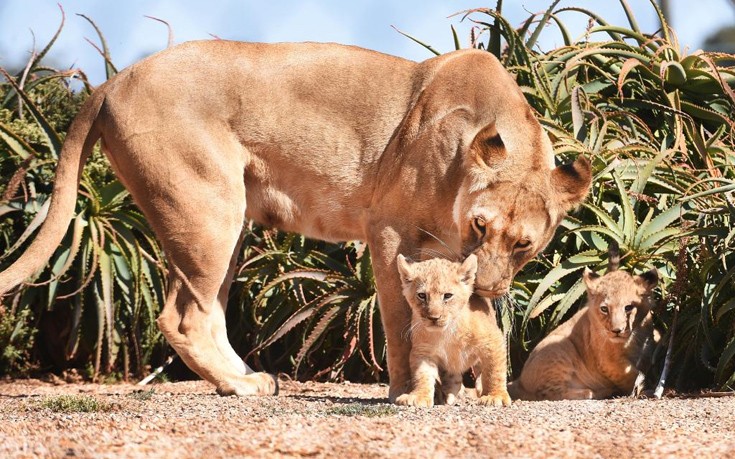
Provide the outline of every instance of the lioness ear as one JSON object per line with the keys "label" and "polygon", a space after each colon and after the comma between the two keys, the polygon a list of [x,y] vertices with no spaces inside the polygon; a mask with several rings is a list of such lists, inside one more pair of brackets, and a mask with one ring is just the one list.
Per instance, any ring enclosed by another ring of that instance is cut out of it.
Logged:
{"label": "lioness ear", "polygon": [[474,162],[480,165],[494,169],[498,167],[507,156],[507,152],[504,143],[497,130],[495,123],[491,123],[482,129],[475,137],[471,145],[470,151]]}
{"label": "lioness ear", "polygon": [[410,263],[408,261],[402,254],[398,254],[397,259],[397,265],[400,276],[402,282],[411,282],[413,278],[413,270]]}
{"label": "lioness ear", "polygon": [[649,292],[655,288],[658,283],[659,279],[658,273],[656,269],[652,269],[638,276],[636,276],[635,281],[638,285],[642,286],[645,290]]}
{"label": "lioness ear", "polygon": [[590,161],[585,157],[580,155],[574,163],[559,166],[552,170],[551,181],[559,206],[565,211],[569,210],[582,202],[588,193],[591,183],[592,176]]}
{"label": "lioness ear", "polygon": [[585,267],[583,275],[583,279],[588,291],[595,288],[599,280],[600,275],[592,271],[589,267]]}
{"label": "lioness ear", "polygon": [[459,270],[461,281],[467,285],[474,285],[477,270],[478,266],[477,256],[474,254],[470,254],[465,260],[460,267]]}

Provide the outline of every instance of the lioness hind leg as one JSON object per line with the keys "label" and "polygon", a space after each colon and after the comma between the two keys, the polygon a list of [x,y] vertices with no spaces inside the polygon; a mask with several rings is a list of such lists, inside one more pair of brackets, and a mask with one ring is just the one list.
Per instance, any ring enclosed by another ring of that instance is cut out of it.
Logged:
{"label": "lioness hind leg", "polygon": [[149,209],[148,215],[162,242],[169,261],[171,281],[165,306],[157,322],[165,337],[186,364],[199,375],[214,384],[221,395],[260,395],[275,394],[278,383],[273,376],[263,373],[246,374],[248,368],[235,352],[228,340],[225,323],[225,309],[237,251],[240,245],[245,209],[244,183],[223,184],[221,179],[217,184],[203,184],[197,189],[163,190],[172,208],[180,210],[174,215],[163,214],[157,209]]}
{"label": "lioness hind leg", "polygon": [[243,374],[250,374],[254,372],[242,359],[233,348],[228,338],[227,333],[225,315],[228,302],[230,288],[232,283],[243,238],[242,231],[237,244],[232,255],[228,272],[218,294],[218,301],[222,308],[215,308],[213,312],[212,323],[212,334],[215,340],[217,346],[221,353]]}

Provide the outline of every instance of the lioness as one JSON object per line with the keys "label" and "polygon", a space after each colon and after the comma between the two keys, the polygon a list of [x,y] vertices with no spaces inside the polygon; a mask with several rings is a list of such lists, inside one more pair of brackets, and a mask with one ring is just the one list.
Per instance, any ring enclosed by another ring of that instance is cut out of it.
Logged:
{"label": "lioness", "polygon": [[403,293],[412,310],[410,366],[413,376],[413,387],[411,392],[398,397],[395,402],[401,405],[424,406],[434,406],[435,381],[440,378],[441,386],[446,403],[452,405],[462,390],[462,373],[473,367],[479,376],[478,394],[481,405],[510,406],[511,400],[506,388],[507,359],[503,333],[497,324],[494,309],[473,294],[477,268],[477,257],[472,253],[461,263],[439,258],[412,263],[399,253],[397,264],[403,287]]}
{"label": "lioness", "polygon": [[651,313],[651,294],[658,281],[657,271],[653,269],[636,277],[617,269],[617,248],[612,252],[608,271],[603,277],[586,268],[583,275],[588,297],[587,304],[572,317],[553,331],[534,348],[523,368],[519,378],[508,385],[512,399],[540,400],[583,399],[600,399],[620,395],[630,395],[638,382],[640,366],[647,345],[653,337],[653,327]]}
{"label": "lioness", "polygon": [[190,368],[215,385],[220,394],[272,394],[276,388],[273,377],[263,373],[251,374],[228,342],[224,315],[232,275],[240,248],[245,219],[331,241],[364,239],[370,246],[386,338],[391,401],[404,392],[410,380],[408,343],[400,335],[411,319],[394,262],[397,253],[412,253],[434,242],[429,232],[456,251],[478,255],[477,293],[493,298],[506,292],[515,273],[547,244],[566,211],[584,199],[592,179],[588,160],[581,158],[571,165],[555,167],[552,147],[512,77],[490,53],[477,50],[457,51],[418,63],[359,48],[332,44],[256,44],[217,40],[184,43],[137,62],[100,86],[82,107],[69,131],[59,160],[55,188],[45,224],[24,254],[0,276],[0,292],[6,292],[44,266],[62,239],[74,210],[81,169],[98,138],[117,175],[147,218],[166,252],[170,275],[169,290],[158,324],[166,338]]}

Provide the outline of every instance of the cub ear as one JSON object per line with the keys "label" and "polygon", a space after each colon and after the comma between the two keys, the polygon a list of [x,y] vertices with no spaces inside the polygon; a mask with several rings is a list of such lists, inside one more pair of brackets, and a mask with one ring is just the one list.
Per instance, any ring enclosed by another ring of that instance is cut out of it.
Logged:
{"label": "cub ear", "polygon": [[636,276],[635,280],[638,285],[642,286],[645,290],[649,292],[655,288],[658,283],[659,279],[658,273],[656,269],[652,269],[638,276]]}
{"label": "cub ear", "polygon": [[402,254],[398,254],[397,259],[397,266],[400,276],[402,282],[412,282],[414,273],[411,264]]}
{"label": "cub ear", "polygon": [[557,201],[560,207],[565,211],[569,210],[582,202],[586,197],[590,187],[592,178],[591,165],[590,161],[585,157],[580,154],[574,163],[559,166],[552,170],[551,175],[551,184],[556,196]]}
{"label": "cub ear", "polygon": [[472,286],[475,282],[476,274],[478,267],[478,262],[476,254],[470,254],[465,260],[459,268],[459,272],[461,280],[464,284]]}
{"label": "cub ear", "polygon": [[601,276],[598,274],[592,271],[589,267],[585,267],[583,275],[583,279],[586,286],[587,290],[591,290],[595,288]]}
{"label": "cub ear", "polygon": [[491,123],[482,129],[475,137],[471,145],[470,153],[473,161],[479,165],[493,169],[497,168],[507,157],[507,152],[505,145],[496,128],[495,123]]}

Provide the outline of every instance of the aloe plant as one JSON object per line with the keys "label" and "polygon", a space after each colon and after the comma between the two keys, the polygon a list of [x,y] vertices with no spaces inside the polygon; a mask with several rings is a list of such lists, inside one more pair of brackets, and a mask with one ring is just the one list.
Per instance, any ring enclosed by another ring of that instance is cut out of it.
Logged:
{"label": "aloe plant", "polygon": [[[102,373],[140,374],[151,361],[151,353],[164,342],[154,323],[163,301],[165,262],[144,218],[134,206],[127,192],[113,176],[106,161],[97,150],[85,170],[76,212],[67,234],[45,269],[6,298],[18,319],[32,314],[39,327],[52,310],[66,311],[63,315],[69,318],[69,330],[64,342],[47,337],[64,350],[63,354],[67,360],[73,359],[83,341],[91,350],[92,377]],[[2,69],[5,81],[0,87],[0,114],[0,167],[3,171],[18,168],[2,184],[3,197],[0,207],[2,238],[2,264],[6,265],[22,251],[45,217],[52,187],[53,169],[58,158],[65,131],[76,111],[88,94],[88,83],[77,93],[69,89],[69,79],[73,74],[86,82],[83,72],[61,72],[41,65],[40,60],[52,45],[61,31],[61,26],[44,50],[32,56],[21,76],[12,76]]]}
{"label": "aloe plant", "polygon": [[[732,388],[735,371],[735,302],[731,301],[733,284],[733,247],[732,222],[735,137],[733,127],[735,70],[719,64],[733,57],[714,53],[682,54],[673,32],[665,26],[659,35],[642,34],[625,0],[620,1],[629,19],[629,27],[612,26],[595,13],[578,7],[557,8],[556,1],[543,13],[529,17],[517,30],[497,10],[479,9],[466,12],[464,19],[474,22],[473,36],[488,35],[487,43],[476,42],[474,46],[494,52],[514,75],[552,138],[558,157],[567,158],[582,154],[592,157],[596,183],[587,204],[567,219],[545,254],[519,274],[515,295],[521,310],[517,335],[522,348],[529,349],[551,329],[571,314],[584,292],[579,273],[584,266],[602,270],[608,241],[619,242],[628,268],[635,271],[654,266],[663,274],[659,318],[665,334],[661,347],[667,344],[675,309],[681,310],[680,323],[674,342],[673,366],[677,387],[695,386],[687,376],[699,369],[709,370],[708,377],[697,379],[697,384]],[[540,30],[548,25],[557,26],[565,45],[545,53],[534,49]],[[573,40],[562,19],[569,14],[582,14],[591,21],[583,37]],[[679,275],[697,278],[683,296],[670,295]],[[681,250],[687,255],[684,266],[677,262]],[[666,24],[655,2],[651,2],[662,24]],[[665,351],[656,352],[660,368]]]}

